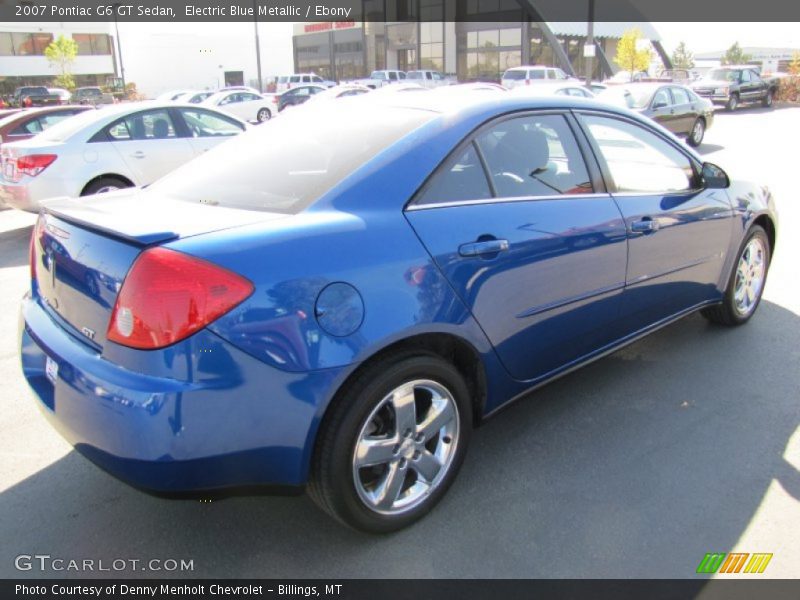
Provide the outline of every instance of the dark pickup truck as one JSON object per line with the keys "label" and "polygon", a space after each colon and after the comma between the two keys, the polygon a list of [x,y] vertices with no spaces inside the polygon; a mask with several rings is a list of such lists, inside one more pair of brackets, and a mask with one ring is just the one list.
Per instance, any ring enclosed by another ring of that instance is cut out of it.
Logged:
{"label": "dark pickup truck", "polygon": [[77,89],[73,92],[72,99],[73,102],[81,105],[86,105],[97,106],[103,104],[109,104],[113,103],[113,96],[102,92],[101,88],[97,87],[82,87]]}
{"label": "dark pickup truck", "polygon": [[45,86],[25,86],[16,88],[13,98],[13,103],[17,106],[23,108],[49,106],[61,105],[61,97],[57,94],[51,94]]}
{"label": "dark pickup truck", "polygon": [[745,65],[739,66],[731,65],[712,69],[702,78],[696,81],[691,85],[691,89],[699,96],[707,98],[715,104],[723,105],[729,111],[735,110],[740,104],[759,102],[766,107],[771,107],[779,83],[773,78],[762,78],[756,69],[751,66]]}

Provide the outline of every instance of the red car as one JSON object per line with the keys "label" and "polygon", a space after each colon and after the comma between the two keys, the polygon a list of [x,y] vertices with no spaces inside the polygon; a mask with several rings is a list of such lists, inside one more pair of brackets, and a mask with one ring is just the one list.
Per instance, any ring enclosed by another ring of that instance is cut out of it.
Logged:
{"label": "red car", "polygon": [[55,106],[12,111],[10,115],[0,115],[0,143],[22,141],[32,137],[58,122],[64,119],[87,110],[95,110],[89,106]]}

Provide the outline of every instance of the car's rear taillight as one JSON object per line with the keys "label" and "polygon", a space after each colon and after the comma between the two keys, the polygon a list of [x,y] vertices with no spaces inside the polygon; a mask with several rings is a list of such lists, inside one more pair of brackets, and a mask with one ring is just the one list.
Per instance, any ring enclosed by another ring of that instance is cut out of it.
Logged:
{"label": "car's rear taillight", "polygon": [[31,155],[25,155],[17,157],[17,173],[24,174],[34,177],[38,175],[57,159],[57,155],[53,154],[33,154]]}
{"label": "car's rear taillight", "polygon": [[118,295],[108,328],[107,338],[119,344],[139,349],[156,349],[170,345],[192,335],[235,307],[253,293],[253,285],[247,279],[211,263],[179,252],[163,248],[155,248],[143,251],[131,268]]}

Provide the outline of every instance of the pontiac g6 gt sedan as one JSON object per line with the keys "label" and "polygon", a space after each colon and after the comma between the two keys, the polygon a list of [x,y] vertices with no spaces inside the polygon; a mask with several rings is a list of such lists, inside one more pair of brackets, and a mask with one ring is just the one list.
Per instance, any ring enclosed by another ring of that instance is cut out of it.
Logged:
{"label": "pontiac g6 gt sedan", "polygon": [[273,120],[203,155],[145,189],[47,204],[31,239],[31,288],[21,307],[22,369],[47,419],[85,456],[129,484],[158,493],[207,493],[221,488],[265,484],[305,487],[324,510],[348,525],[372,532],[394,531],[419,519],[441,499],[462,464],[473,426],[529,390],[697,310],[724,326],[745,324],[758,308],[776,238],[776,211],[766,187],[731,180],[649,119],[601,104],[564,97],[542,98],[465,94],[462,99],[430,93],[352,98]]}

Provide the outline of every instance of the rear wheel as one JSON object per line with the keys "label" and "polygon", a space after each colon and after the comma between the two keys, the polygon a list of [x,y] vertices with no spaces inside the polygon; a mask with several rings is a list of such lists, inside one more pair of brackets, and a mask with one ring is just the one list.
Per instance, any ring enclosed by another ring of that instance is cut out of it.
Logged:
{"label": "rear wheel", "polygon": [[729,111],[735,111],[739,104],[739,98],[738,94],[732,94],[729,99],[726,105],[726,109]]}
{"label": "rear wheel", "polygon": [[269,120],[271,117],[271,113],[268,109],[264,108],[262,108],[258,110],[257,117],[257,121],[259,122],[263,122]]}
{"label": "rear wheel", "polygon": [[722,303],[703,310],[702,314],[711,321],[720,324],[729,326],[740,325],[748,321],[755,312],[760,302],[765,284],[770,261],[770,247],[768,238],[763,228],[757,225],[752,227],[740,249],[734,270],[730,277]]}
{"label": "rear wheel", "polygon": [[308,493],[321,508],[337,519],[357,529],[375,533],[391,532],[409,525],[424,516],[441,499],[452,482],[464,458],[472,426],[470,396],[463,378],[452,365],[435,355],[414,355],[404,354],[376,363],[357,378],[327,415],[319,433]]}
{"label": "rear wheel", "polygon": [[85,196],[95,194],[105,193],[119,189],[130,187],[132,186],[130,184],[120,179],[112,177],[103,177],[87,185],[81,194],[81,196]]}
{"label": "rear wheel", "polygon": [[694,123],[687,139],[687,143],[691,146],[696,147],[702,143],[705,132],[705,120],[699,116]]}

